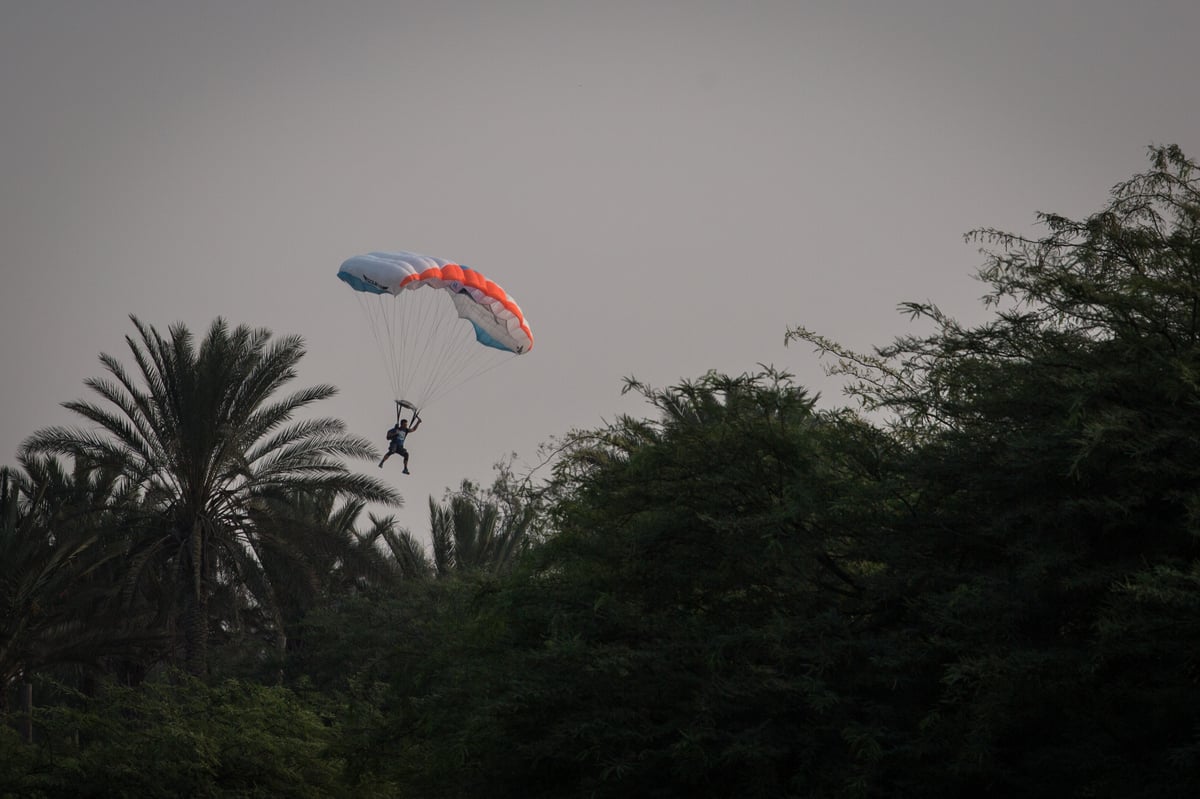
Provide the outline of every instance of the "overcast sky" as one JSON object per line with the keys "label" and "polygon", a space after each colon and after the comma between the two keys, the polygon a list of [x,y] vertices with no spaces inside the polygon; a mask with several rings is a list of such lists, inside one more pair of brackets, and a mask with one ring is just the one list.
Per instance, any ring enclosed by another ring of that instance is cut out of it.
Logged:
{"label": "overcast sky", "polygon": [[410,439],[411,477],[393,459],[383,474],[406,494],[401,523],[426,537],[427,499],[466,477],[490,483],[492,463],[510,451],[528,465],[548,438],[646,407],[618,395],[626,375],[661,387],[714,369],[737,374],[767,362],[788,370],[832,405],[844,401],[807,347],[782,345],[787,327],[801,324],[858,349],[884,344],[909,329],[896,307],[902,300],[932,300],[960,319],[981,318],[978,255],[961,234],[980,225],[1027,232],[1038,210],[1082,215],[1104,206],[1111,185],[1146,167],[1146,146],[1171,142],[1200,157],[1200,4],[1192,0],[881,0],[567,1],[147,0],[0,0],[0,463],[12,464],[21,441],[40,427],[76,421],[59,403],[87,396],[84,379],[102,374],[102,351],[129,363],[130,313],[161,329],[181,321],[201,335],[216,316],[305,338],[308,352],[294,387],[332,382],[341,393],[317,409],[380,443],[392,416],[392,397],[358,307],[334,274],[344,258],[373,250],[412,250],[474,266],[502,285],[523,307],[535,336],[534,349],[427,409],[423,428]]}

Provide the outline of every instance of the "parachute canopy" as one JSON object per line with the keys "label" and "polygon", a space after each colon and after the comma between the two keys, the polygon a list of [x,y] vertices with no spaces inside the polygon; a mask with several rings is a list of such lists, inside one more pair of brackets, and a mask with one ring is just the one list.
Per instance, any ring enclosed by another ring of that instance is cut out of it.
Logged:
{"label": "parachute canopy", "polygon": [[409,252],[375,252],[348,258],[338,270],[338,277],[353,289],[381,349],[396,397],[420,406],[491,367],[500,359],[528,352],[533,346],[532,332],[519,306],[501,287],[476,270],[437,258]]}

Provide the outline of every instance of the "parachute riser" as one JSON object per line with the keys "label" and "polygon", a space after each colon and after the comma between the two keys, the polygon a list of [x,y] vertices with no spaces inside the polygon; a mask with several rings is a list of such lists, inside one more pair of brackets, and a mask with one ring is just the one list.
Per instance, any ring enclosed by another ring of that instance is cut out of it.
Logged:
{"label": "parachute riser", "polygon": [[406,400],[399,399],[395,400],[397,416],[398,421],[404,409],[412,410],[413,418],[415,419],[419,417],[419,409],[412,403]]}

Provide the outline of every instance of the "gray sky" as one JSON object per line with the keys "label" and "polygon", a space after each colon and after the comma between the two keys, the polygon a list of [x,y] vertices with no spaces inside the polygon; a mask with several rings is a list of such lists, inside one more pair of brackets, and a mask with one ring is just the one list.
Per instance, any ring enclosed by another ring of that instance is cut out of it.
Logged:
{"label": "gray sky", "polygon": [[908,329],[897,302],[929,299],[964,319],[980,318],[977,253],[960,236],[978,225],[1027,231],[1038,209],[1080,215],[1101,208],[1112,185],[1146,166],[1146,146],[1173,142],[1200,158],[1200,4],[1192,0],[1094,0],[695,1],[209,0],[202,2],[0,0],[0,463],[13,463],[20,441],[40,427],[76,421],[59,403],[86,396],[83,379],[103,374],[97,356],[106,351],[127,363],[131,313],[163,330],[178,320],[201,335],[216,316],[305,337],[308,351],[296,386],[332,382],[341,394],[318,408],[382,444],[392,401],[358,307],[334,274],[345,257],[374,250],[414,250],[477,267],[520,302],[536,337],[533,351],[468,384],[425,413],[426,425],[410,440],[413,476],[386,471],[407,497],[401,523],[426,536],[426,498],[467,477],[490,483],[492,462],[511,451],[526,465],[549,437],[645,406],[618,395],[625,375],[663,386],[714,368],[736,374],[772,362],[837,405],[843,400],[806,347],[783,347],[784,330],[799,323],[858,349],[884,343]]}

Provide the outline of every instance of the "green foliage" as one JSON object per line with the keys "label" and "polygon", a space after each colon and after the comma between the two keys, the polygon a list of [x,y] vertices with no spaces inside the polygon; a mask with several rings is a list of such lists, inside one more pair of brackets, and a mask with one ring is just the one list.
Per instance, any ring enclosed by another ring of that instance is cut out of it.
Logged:
{"label": "green foliage", "polygon": [[[920,590],[907,599],[927,645],[908,669],[939,671],[942,687],[919,719],[920,745],[947,766],[941,788],[999,795],[1185,795],[1195,775],[1194,756],[1200,704],[1183,685],[1194,678],[1194,622],[1185,621],[1197,555],[1200,417],[1196,376],[1200,371],[1200,193],[1194,166],[1175,148],[1154,148],[1151,170],[1115,187],[1110,206],[1082,221],[1041,214],[1048,235],[1034,240],[985,229],[969,237],[990,246],[980,277],[992,287],[986,300],[997,310],[992,322],[966,329],[931,305],[910,304],[907,310],[934,325],[933,334],[903,338],[869,356],[850,353],[801,328],[790,334],[836,356],[833,371],[851,377],[850,392],[869,410],[887,412],[892,434],[913,453],[903,471],[915,513],[903,533],[919,554]],[[1170,633],[1154,616],[1169,611],[1184,617]],[[894,781],[917,766],[897,760]]]}
{"label": "green foliage", "polygon": [[276,609],[276,592],[261,567],[264,562],[282,563],[291,557],[292,546],[305,530],[268,522],[297,515],[288,513],[289,501],[320,491],[359,500],[399,503],[396,493],[373,478],[352,474],[340,458],[374,458],[372,444],[345,434],[345,423],[332,419],[292,420],[296,413],[337,392],[332,386],[314,386],[278,398],[275,394],[291,381],[304,350],[299,336],[273,339],[269,331],[215,321],[198,347],[184,325],[172,326],[169,337],[133,318],[139,337],[126,339],[140,374],[136,379],[114,356],[100,356],[110,377],[90,379],[86,384],[102,400],[66,402],[66,407],[90,422],[90,428],[51,428],[34,433],[21,448],[25,457],[71,455],[78,462],[99,465],[115,474],[115,485],[127,499],[119,522],[128,544],[125,593],[153,593],[172,630],[180,632],[187,666],[196,675],[207,673],[210,633],[242,626],[241,611],[257,608]]}
{"label": "green foliage", "polygon": [[39,753],[22,739],[16,730],[5,724],[0,724],[0,799],[40,799],[51,795],[37,787],[44,779],[39,773]]}
{"label": "green foliage", "polygon": [[[430,498],[430,526],[434,570],[440,576],[479,570],[498,573],[511,569],[530,544],[530,531],[535,519],[534,511],[511,495],[503,496],[484,490],[469,480],[464,480],[457,491],[448,492],[444,503],[439,503]],[[503,485],[503,473],[498,483]]]}
{"label": "green foliage", "polygon": [[458,585],[452,596],[462,622],[446,619],[429,630],[418,655],[399,656],[393,674],[392,710],[367,747],[366,766],[426,795],[552,796],[773,794],[838,785],[839,775],[811,773],[807,787],[798,782],[801,764],[816,765],[850,738],[864,763],[875,757],[869,728],[844,704],[835,684],[838,672],[852,665],[843,642],[851,629],[870,627],[884,609],[873,602],[869,587],[878,572],[855,532],[837,525],[837,510],[860,467],[838,454],[838,441],[859,435],[856,426],[814,413],[811,399],[776,372],[735,378],[714,375],[661,392],[631,382],[663,415],[656,423],[625,418],[606,429],[576,436],[557,470],[572,500],[557,509],[558,532],[509,578]]}
{"label": "green foliage", "polygon": [[113,510],[122,500],[114,490],[112,473],[77,462],[73,471],[65,471],[55,459],[26,458],[24,471],[0,468],[0,685],[4,693],[0,709],[7,708],[8,690],[18,677],[83,665],[94,668],[149,659],[161,652],[163,636],[151,629],[145,608],[122,603],[114,597],[114,573],[125,550],[107,532],[118,514]]}
{"label": "green foliage", "polygon": [[[1191,797],[1200,783],[1200,185],[1195,166],[1176,147],[1152,148],[1150,170],[1115,187],[1108,207],[1080,221],[1045,213],[1039,239],[983,230],[985,298],[995,317],[973,328],[929,304],[904,307],[931,331],[858,355],[800,327],[788,333],[831,355],[863,410],[824,410],[786,374],[709,375],[662,390],[628,381],[654,418],[622,417],[554,444],[553,473],[543,486],[517,480],[503,467],[494,486],[466,484],[430,506],[433,547],[430,556],[388,517],[358,531],[362,499],[335,471],[314,483],[266,479],[305,457],[277,436],[253,451],[264,460],[215,457],[212,474],[230,478],[221,500],[245,499],[233,516],[204,517],[202,539],[220,556],[206,575],[210,615],[224,641],[214,665],[225,673],[255,674],[272,689],[251,680],[41,691],[36,743],[32,748],[0,728],[0,795],[78,795],[79,786],[96,786],[92,795]],[[187,548],[157,553],[148,532],[176,531],[192,547],[196,527],[144,523],[175,505],[158,483],[190,459],[184,440],[142,435],[166,418],[202,434],[167,401],[167,356],[192,364],[187,337],[175,330],[172,345],[141,327],[142,344],[132,346],[151,388],[144,397],[106,361],[128,394],[99,382],[93,387],[128,414],[77,406],[121,444],[48,432],[0,480],[1,663],[7,679],[72,658],[138,683],[154,652],[115,637],[114,608],[162,626],[190,590]],[[51,455],[74,455],[70,476]],[[97,639],[77,638],[89,625],[106,632]]]}
{"label": "green foliage", "polygon": [[286,689],[228,681],[210,687],[178,675],[171,681],[151,681],[136,689],[107,684],[92,698],[77,697],[73,703],[39,713],[39,742],[35,748],[18,744],[7,736],[0,739],[0,794],[39,797],[96,797],[119,796],[156,797],[317,797],[389,795],[375,793],[377,786],[361,784],[351,789],[344,784],[341,760],[329,751],[340,735],[329,708],[314,707]]}
{"label": "green foliage", "polygon": [[882,430],[848,412],[818,413],[805,395],[771,370],[738,379],[713,375],[660,392],[630,381],[660,413],[657,420],[631,419],[569,436],[546,492],[553,534],[513,575],[456,588],[458,621],[448,618],[426,630],[420,657],[398,657],[387,709],[356,762],[428,796],[787,795],[905,796],[1187,795],[1194,789],[1200,700],[1194,697],[1195,608],[1197,429],[1197,197],[1190,163],[1171,148],[1153,151],[1153,170],[1115,188],[1111,207],[1081,223],[1045,214],[1050,233],[1036,242],[985,230],[975,235],[997,246],[980,275],[994,287],[995,320],[966,329],[932,306],[908,306],[936,328],[861,357],[803,330],[791,333],[835,354],[865,408],[886,413]]}

